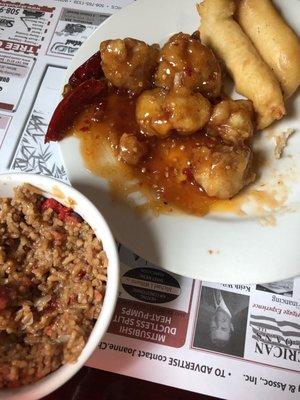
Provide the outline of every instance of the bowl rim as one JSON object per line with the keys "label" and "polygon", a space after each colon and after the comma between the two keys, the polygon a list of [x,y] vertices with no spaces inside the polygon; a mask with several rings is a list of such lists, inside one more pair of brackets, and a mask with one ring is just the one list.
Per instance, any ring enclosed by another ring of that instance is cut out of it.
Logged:
{"label": "bowl rim", "polygon": [[[76,203],[73,208],[77,213],[86,215],[86,211],[91,217],[91,221],[87,221],[94,231],[97,237],[102,241],[104,250],[109,253],[108,257],[109,265],[107,275],[107,285],[101,312],[80,355],[75,363],[67,363],[38,381],[34,383],[16,388],[10,389],[0,389],[0,400],[32,400],[36,400],[49,394],[58,388],[66,382],[80,370],[97,347],[107,330],[113,315],[118,296],[119,288],[120,269],[119,258],[116,243],[109,226],[102,214],[90,200],[86,196],[76,189],[52,177],[42,175],[22,173],[9,172],[0,174],[0,199],[1,197],[1,184],[11,184],[15,187],[23,183],[28,183],[42,190],[43,194],[48,194],[63,204],[68,205],[64,202],[64,198],[60,198],[49,190],[45,190],[45,186],[57,187],[63,193],[67,192],[67,196],[76,199]],[[99,231],[101,228],[101,237],[95,224],[99,224]],[[80,206],[84,207],[84,212],[79,212]],[[44,189],[38,185],[44,185]],[[86,221],[86,216],[82,218]]]}

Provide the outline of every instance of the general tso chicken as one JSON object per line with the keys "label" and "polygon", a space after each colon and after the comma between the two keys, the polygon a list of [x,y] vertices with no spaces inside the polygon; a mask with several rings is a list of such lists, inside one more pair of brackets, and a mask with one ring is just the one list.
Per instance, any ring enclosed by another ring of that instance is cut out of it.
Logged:
{"label": "general tso chicken", "polygon": [[[65,134],[75,132],[81,141],[82,154],[88,167],[92,173],[100,175],[105,171],[105,178],[113,183],[117,178],[117,170],[126,170],[126,179],[137,182],[136,188],[148,198],[173,210],[181,210],[194,215],[202,215],[208,212],[211,204],[222,199],[230,199],[255,179],[253,164],[252,138],[255,131],[255,114],[251,100],[234,100],[226,96],[222,89],[223,78],[220,63],[211,49],[202,43],[198,34],[176,33],[162,47],[131,38],[106,40],[100,44],[100,50],[95,54],[72,75],[65,89],[63,99],[55,111],[47,132],[46,141],[61,139]],[[105,150],[106,142],[118,167],[110,170],[108,164],[99,168]]]}

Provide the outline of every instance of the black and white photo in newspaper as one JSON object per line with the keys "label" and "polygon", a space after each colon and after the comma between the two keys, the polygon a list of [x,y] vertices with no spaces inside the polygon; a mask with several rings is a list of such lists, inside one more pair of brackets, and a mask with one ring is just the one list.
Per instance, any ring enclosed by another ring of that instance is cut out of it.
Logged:
{"label": "black and white photo in newspaper", "polygon": [[[300,395],[300,325],[300,279],[261,285],[219,285],[196,281],[168,273],[148,263],[124,248],[120,248],[120,253],[122,264],[122,281],[117,309],[108,332],[89,362],[90,366],[218,397],[250,400],[262,397],[273,400],[298,399]],[[87,34],[96,28],[96,24],[131,1],[115,0],[104,1],[70,0],[67,5],[60,0],[44,1],[28,0],[25,2],[2,2],[3,8],[0,25],[0,78],[0,85],[6,93],[0,100],[3,104],[0,113],[0,171],[8,170],[46,174],[67,181],[67,176],[57,145],[44,145],[43,137],[55,106],[59,100],[66,67]]]}

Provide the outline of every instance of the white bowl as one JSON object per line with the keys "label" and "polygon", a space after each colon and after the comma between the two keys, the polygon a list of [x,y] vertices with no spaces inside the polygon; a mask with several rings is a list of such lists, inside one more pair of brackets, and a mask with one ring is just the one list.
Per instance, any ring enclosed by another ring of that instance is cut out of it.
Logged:
{"label": "white bowl", "polygon": [[119,280],[119,266],[118,255],[115,242],[109,227],[101,214],[95,206],[83,195],[73,188],[54,179],[43,176],[30,174],[14,174],[0,174],[0,197],[12,197],[13,193],[13,188],[24,183],[29,183],[43,191],[46,197],[52,197],[63,204],[68,205],[68,200],[72,199],[75,205],[72,207],[93,229],[97,237],[101,240],[109,262],[106,293],[104,299],[103,307],[100,315],[96,322],[94,327],[86,344],[76,363],[64,365],[54,372],[33,384],[28,385],[17,388],[4,390],[0,390],[0,400],[35,400],[47,395],[62,385],[74,375],[86,362],[98,345],[105,333],[107,329],[113,314],[118,294]]}

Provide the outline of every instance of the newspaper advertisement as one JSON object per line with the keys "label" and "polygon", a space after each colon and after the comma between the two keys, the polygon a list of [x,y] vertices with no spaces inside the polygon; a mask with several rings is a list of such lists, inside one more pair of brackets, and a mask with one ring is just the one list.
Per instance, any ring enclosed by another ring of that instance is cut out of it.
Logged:
{"label": "newspaper advertisement", "polygon": [[115,372],[116,358],[120,373],[145,379],[146,370],[148,380],[226,399],[253,399],[263,394],[266,398],[279,399],[297,399],[300,395],[300,334],[300,300],[300,278],[263,285],[226,285],[197,281],[170,273],[151,265],[133,255],[121,245],[119,251],[122,262],[120,294],[114,316],[106,335],[89,361],[87,365]]}
{"label": "newspaper advertisement", "polygon": [[[121,276],[120,292],[115,312],[107,333],[88,362],[88,366],[226,399],[300,399],[300,278],[257,285],[225,285],[198,281],[168,272],[142,259],[120,244]],[[0,172],[12,171],[42,174],[70,183],[56,142],[44,144],[44,135],[53,112],[59,101],[66,68],[79,47],[109,16],[128,4],[132,0],[115,0],[89,1],[85,0],[19,1],[0,0]]]}
{"label": "newspaper advertisement", "polygon": [[72,57],[76,50],[80,47],[84,40],[88,38],[93,32],[109,15],[109,14],[94,13],[71,9],[63,8],[60,15],[50,42],[48,49],[47,54],[62,57]]}

